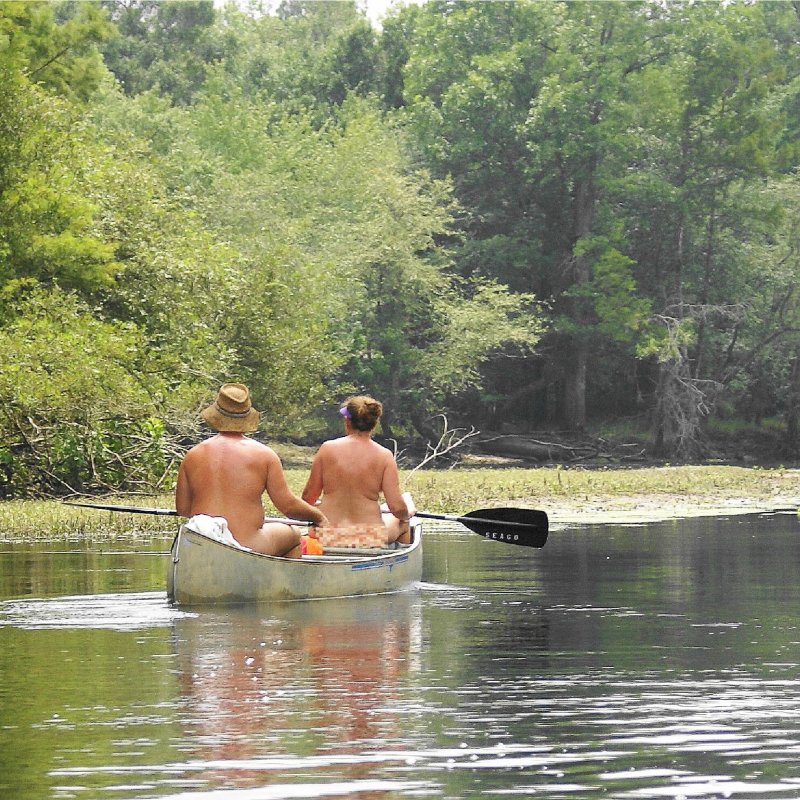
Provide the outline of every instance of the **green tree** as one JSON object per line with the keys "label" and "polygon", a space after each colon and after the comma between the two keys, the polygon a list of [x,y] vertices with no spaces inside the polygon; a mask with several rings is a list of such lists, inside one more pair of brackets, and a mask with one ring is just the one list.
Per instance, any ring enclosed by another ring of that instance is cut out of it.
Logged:
{"label": "green tree", "polygon": [[[536,396],[539,387],[560,387],[558,403],[549,395],[544,410],[559,408],[570,427],[581,427],[587,416],[586,404],[621,373],[638,377],[616,382],[616,408],[634,404],[639,394],[652,395],[656,447],[661,453],[691,457],[702,452],[702,422],[722,393],[733,390],[733,365],[747,362],[747,347],[761,350],[767,343],[745,298],[758,281],[760,266],[748,244],[753,236],[783,238],[776,207],[759,189],[773,170],[790,171],[797,154],[790,111],[797,103],[797,63],[790,57],[799,19],[792,4],[596,3],[480,3],[456,2],[403,10],[387,21],[385,43],[393,82],[386,103],[399,108],[418,144],[418,157],[439,176],[450,175],[463,211],[460,220],[465,237],[453,254],[461,274],[490,276],[521,292],[533,292],[549,304],[552,324],[536,357],[516,366],[514,386],[487,364],[496,381],[490,403]],[[639,381],[650,372],[653,387]]]}
{"label": "green tree", "polygon": [[[207,225],[242,254],[241,266],[232,276],[230,309],[236,321],[230,332],[250,381],[265,397],[270,429],[299,431],[311,423],[308,412],[333,395],[361,386],[385,397],[388,421],[407,425],[412,417],[421,418],[428,375],[419,371],[426,345],[447,339],[443,329],[448,309],[464,300],[464,293],[448,272],[448,260],[436,239],[449,236],[452,205],[447,185],[409,167],[399,131],[386,124],[372,102],[353,93],[337,107],[335,116],[322,125],[317,108],[300,115],[293,106],[264,101],[262,94],[246,97],[229,65],[221,65],[210,76],[201,99],[187,117],[192,143],[177,154],[175,183],[186,185],[198,176],[204,188],[196,203]],[[500,303],[494,304],[498,324],[506,318]],[[487,307],[496,294],[484,294]],[[487,334],[488,349],[495,340]]]}
{"label": "green tree", "polygon": [[[52,11],[45,12],[41,4],[23,4],[25,9],[0,9],[0,22],[10,44],[0,52],[0,286],[19,279],[28,279],[75,288],[87,293],[110,281],[115,267],[113,246],[98,234],[99,207],[84,194],[81,174],[91,157],[80,113],[61,97],[46,93],[46,86],[35,86],[27,75],[32,72],[47,73],[43,66],[32,69],[33,59],[38,50],[32,28],[39,23],[45,35],[52,30]],[[59,83],[67,94],[75,94],[85,74],[81,67],[75,67],[80,75],[68,86],[66,72],[59,73]],[[48,69],[53,71],[60,58],[52,57]]]}
{"label": "green tree", "polygon": [[[743,247],[754,225],[771,227],[778,220],[774,205],[753,191],[774,168],[784,123],[780,110],[784,97],[783,72],[759,6],[734,5],[726,8],[702,4],[673,8],[672,58],[660,75],[644,74],[638,85],[640,122],[646,114],[652,134],[636,154],[640,172],[621,183],[630,200],[644,202],[646,223],[637,213],[630,218],[631,239],[640,264],[647,265],[640,278],[657,299],[656,312],[665,332],[656,383],[655,444],[657,452],[693,458],[703,452],[702,424],[726,385],[724,362],[749,322],[744,312],[753,278],[762,266],[748,259],[749,250]],[[658,128],[653,126],[654,112],[651,99],[656,94],[661,112]]]}
{"label": "green tree", "polygon": [[12,321],[0,329],[0,489],[3,495],[36,495],[101,489],[130,490],[152,486],[164,478],[171,456],[161,417],[168,384],[152,370],[152,358],[143,335],[134,325],[99,321],[90,308],[74,294],[55,289],[28,289],[2,295],[3,311],[11,312]]}
{"label": "green tree", "polygon": [[113,29],[96,3],[84,2],[47,2],[43,0],[24,2],[11,1],[0,4],[0,56],[8,64],[11,60],[31,83],[40,86],[49,93],[73,100],[87,101],[107,72],[97,45],[113,36]]}
{"label": "green tree", "polygon": [[[165,185],[151,150],[124,128],[125,99],[106,77],[93,83],[90,98],[82,100],[69,82],[82,82],[85,71],[59,72],[63,82],[32,84],[29,75],[36,30],[52,30],[24,17],[43,13],[36,3],[3,20],[8,46],[0,52],[0,303],[4,398],[18,392],[0,425],[0,446],[7,493],[64,491],[68,488],[132,488],[168,479],[174,439],[192,431],[198,399],[225,374],[233,359],[220,325],[222,275],[234,256],[204,232],[193,215]],[[65,20],[80,18],[80,9],[65,8]],[[102,102],[104,114],[92,113]]]}
{"label": "green tree", "polygon": [[102,0],[101,5],[108,13],[118,33],[104,45],[103,51],[107,65],[118,79],[126,94],[137,95],[153,89],[176,104],[188,104],[204,82],[206,66],[221,58],[223,50],[222,35],[215,24],[216,16],[212,0],[192,0],[177,2],[173,0],[141,0],[132,3],[119,0]]}
{"label": "green tree", "polygon": [[[586,422],[586,365],[591,352],[603,341],[596,336],[615,327],[602,316],[613,312],[608,303],[592,301],[597,296],[594,270],[606,271],[596,281],[607,280],[609,264],[614,261],[619,282],[633,288],[632,260],[615,258],[620,227],[605,209],[610,183],[624,163],[627,121],[631,113],[628,77],[662,55],[656,34],[647,29],[658,25],[643,3],[476,3],[430,4],[414,14],[414,31],[405,72],[405,99],[424,157],[441,173],[452,172],[458,198],[465,207],[466,244],[456,257],[463,272],[481,273],[502,280],[518,291],[532,291],[550,302],[553,312],[552,330],[543,344],[557,356],[551,359],[554,384],[561,386],[559,409],[567,427],[581,428]],[[636,339],[631,328],[624,339],[632,349]]]}
{"label": "green tree", "polygon": [[375,32],[353,0],[340,0],[336,2],[286,2],[279,5],[276,13],[250,14],[233,4],[227,5],[221,12],[219,39],[223,50],[219,63],[246,98],[259,97],[265,101],[279,103],[285,112],[294,111],[304,116],[315,108],[315,124],[322,124],[330,112],[343,103],[350,93],[366,96],[380,88],[382,70]]}
{"label": "green tree", "polygon": [[[512,320],[525,297],[504,306],[501,289],[455,282],[437,239],[450,237],[451,200],[447,186],[411,169],[404,153],[399,131],[386,125],[366,95],[378,71],[374,34],[353,3],[283,5],[278,15],[253,18],[229,6],[224,13],[224,60],[206,69],[206,81],[189,107],[169,108],[152,90],[123,102],[109,91],[95,117],[104,129],[125,140],[131,131],[148,142],[151,156],[181,202],[197,210],[204,225],[228,245],[228,253],[211,261],[224,266],[223,303],[198,315],[213,320],[228,357],[221,359],[262,397],[270,432],[300,432],[318,424],[309,413],[330,397],[361,385],[386,396],[388,426],[395,412],[400,425],[424,418],[424,409],[477,378],[466,362],[466,348],[448,326],[459,304],[472,303],[473,318],[485,324],[483,351],[478,345],[477,327],[470,340],[477,364],[504,336],[528,342],[539,334],[535,319]],[[108,293],[107,309],[148,329],[155,324],[183,342],[168,322],[170,309],[186,309],[191,320],[199,314],[175,298],[176,288],[160,300],[149,286],[179,286],[187,265],[161,275],[162,255],[152,276],[128,256],[125,260],[124,283]],[[462,375],[437,376],[438,395],[425,391],[436,363],[425,357],[427,346],[445,347],[461,348]],[[149,241],[152,223],[142,230],[130,224],[121,229]],[[135,309],[145,307],[145,298],[164,314],[135,315]]]}

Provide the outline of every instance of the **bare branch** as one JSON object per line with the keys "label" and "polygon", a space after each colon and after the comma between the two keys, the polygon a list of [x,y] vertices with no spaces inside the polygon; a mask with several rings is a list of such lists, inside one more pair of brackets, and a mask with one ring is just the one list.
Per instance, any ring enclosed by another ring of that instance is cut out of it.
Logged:
{"label": "bare branch", "polygon": [[468,431],[461,428],[449,429],[447,417],[443,414],[440,414],[435,417],[441,417],[443,423],[442,432],[438,441],[433,445],[429,442],[426,443],[426,454],[422,461],[409,472],[409,477],[415,472],[436,459],[441,457],[453,451],[459,447],[470,438],[480,434],[472,425]]}

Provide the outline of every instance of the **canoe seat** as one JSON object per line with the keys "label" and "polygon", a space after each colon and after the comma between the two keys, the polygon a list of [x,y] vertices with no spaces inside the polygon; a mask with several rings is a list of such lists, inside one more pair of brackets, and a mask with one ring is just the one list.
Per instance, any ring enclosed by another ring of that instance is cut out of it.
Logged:
{"label": "canoe seat", "polygon": [[[387,547],[371,548],[326,546],[324,550],[323,556],[317,556],[315,558],[324,558],[324,556],[362,556],[373,557],[379,555],[384,555],[396,552],[395,548]],[[314,558],[315,556],[305,556],[303,558]]]}

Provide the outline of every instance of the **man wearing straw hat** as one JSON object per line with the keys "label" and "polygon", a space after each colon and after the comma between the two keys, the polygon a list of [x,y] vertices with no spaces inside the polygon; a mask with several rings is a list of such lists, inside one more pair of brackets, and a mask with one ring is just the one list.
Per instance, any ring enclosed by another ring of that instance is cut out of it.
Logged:
{"label": "man wearing straw hat", "polygon": [[279,457],[272,449],[244,435],[257,429],[260,419],[260,413],[252,407],[248,387],[238,383],[226,383],[220,388],[215,401],[201,412],[201,417],[219,433],[190,449],[180,465],[176,490],[176,511],[183,516],[206,515],[225,518],[230,532],[239,544],[258,552],[276,556],[297,557],[301,556],[301,537],[295,528],[283,523],[265,523],[262,496],[265,491],[280,513],[291,518],[312,521],[318,528],[327,525],[327,519],[319,510],[293,494],[288,486]]}

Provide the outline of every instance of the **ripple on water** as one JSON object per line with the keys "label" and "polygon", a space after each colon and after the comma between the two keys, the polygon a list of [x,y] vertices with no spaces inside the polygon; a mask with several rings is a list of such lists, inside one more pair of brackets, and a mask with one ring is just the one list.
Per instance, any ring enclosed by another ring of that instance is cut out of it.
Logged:
{"label": "ripple on water", "polygon": [[[429,788],[426,783],[419,781],[405,781],[370,779],[325,783],[309,783],[273,784],[252,789],[243,788],[182,791],[176,794],[138,795],[138,800],[291,800],[297,798],[350,797],[367,796],[390,792],[410,794]],[[154,788],[147,785],[148,790]]]}
{"label": "ripple on water", "polygon": [[26,629],[102,628],[125,631],[169,625],[178,618],[197,616],[169,606],[165,592],[124,593],[67,596],[55,598],[10,600],[0,603],[0,624]]}

